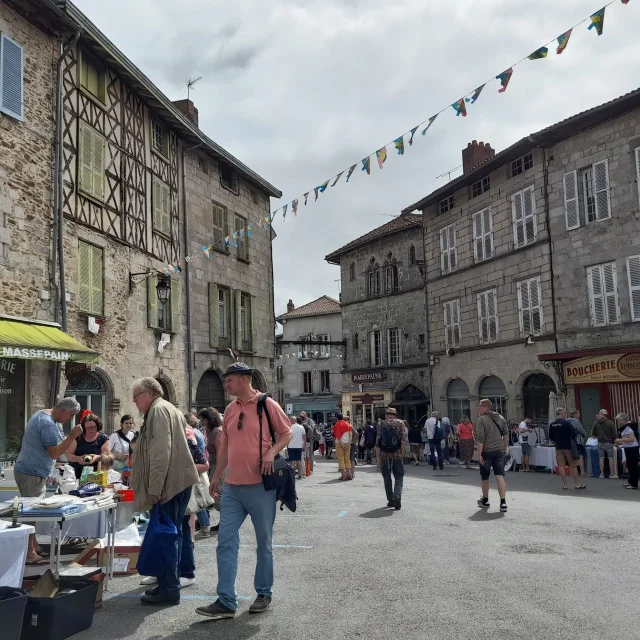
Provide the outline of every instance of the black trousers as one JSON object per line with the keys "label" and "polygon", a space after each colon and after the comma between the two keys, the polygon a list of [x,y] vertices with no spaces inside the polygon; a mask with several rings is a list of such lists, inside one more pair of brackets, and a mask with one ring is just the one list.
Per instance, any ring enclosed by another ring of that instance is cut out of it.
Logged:
{"label": "black trousers", "polygon": [[629,484],[634,487],[638,487],[638,481],[639,471],[638,467],[640,455],[640,451],[639,447],[629,447],[624,449],[626,457],[628,473],[629,473]]}
{"label": "black trousers", "polygon": [[[440,470],[443,470],[443,457],[441,445],[441,440],[429,439],[430,457],[430,462],[433,466],[435,470],[438,463]],[[433,452],[437,453],[438,458],[437,463]]]}

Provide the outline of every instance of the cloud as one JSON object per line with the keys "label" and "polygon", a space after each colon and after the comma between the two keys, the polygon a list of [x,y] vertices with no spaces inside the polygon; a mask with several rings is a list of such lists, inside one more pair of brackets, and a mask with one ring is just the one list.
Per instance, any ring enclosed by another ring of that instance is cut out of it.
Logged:
{"label": "cloud", "polygon": [[490,82],[466,118],[456,117],[449,105],[583,19],[593,10],[580,0],[540,0],[533,2],[454,0],[397,0],[237,0],[232,3],[220,0],[145,0],[100,2],[76,0],[78,5],[172,100],[182,96],[186,77],[204,76],[193,96],[200,113],[200,125],[207,134],[283,191],[283,201],[272,203],[275,209],[324,181],[445,107],[426,137],[419,136],[400,159],[392,148],[381,172],[373,159],[370,177],[358,168],[348,186],[341,182],[282,223],[279,217],[274,245],[276,314],[283,312],[290,297],[298,306],[325,294],[337,297],[339,269],[324,262],[324,256],[360,235],[389,221],[389,217],[445,183],[438,175],[461,164],[460,152],[472,138],[489,142],[499,151],[529,133],[640,87],[640,67],[628,63],[640,56],[637,33],[640,3],[615,3],[607,8],[603,37],[587,30],[588,22],[577,27],[565,52],[557,57],[552,43],[548,59],[524,62],[516,67],[507,92],[498,95],[498,82]]}

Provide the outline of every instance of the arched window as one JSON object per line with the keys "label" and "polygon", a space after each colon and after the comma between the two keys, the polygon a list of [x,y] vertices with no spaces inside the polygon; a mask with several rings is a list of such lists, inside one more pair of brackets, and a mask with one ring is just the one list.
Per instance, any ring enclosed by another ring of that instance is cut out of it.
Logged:
{"label": "arched window", "polygon": [[527,377],[523,384],[522,394],[524,409],[524,415],[531,418],[535,424],[546,427],[549,423],[549,395],[551,392],[556,393],[556,387],[552,379],[544,373],[536,373]]}
{"label": "arched window", "polygon": [[489,399],[493,405],[493,410],[502,415],[505,419],[508,417],[507,412],[507,394],[505,386],[501,379],[495,376],[487,376],[481,383],[479,389],[479,395],[481,399]]}
{"label": "arched window", "polygon": [[398,272],[397,265],[393,264],[386,267],[386,284],[385,289],[386,293],[392,293],[397,291],[398,287]]}
{"label": "arched window", "polygon": [[367,289],[368,293],[368,297],[375,297],[380,295],[381,291],[381,277],[379,265],[375,262],[375,258],[371,258],[367,274],[367,281],[368,285]]}
{"label": "arched window", "polygon": [[352,262],[350,266],[349,277],[350,281],[355,281],[356,277],[356,267],[354,262]]}
{"label": "arched window", "polygon": [[[86,409],[97,415],[106,422],[106,409],[107,387],[103,378],[97,372],[91,371],[78,385],[67,385],[65,392],[65,397],[74,397],[79,403],[82,410]],[[68,434],[72,426],[77,423],[72,420],[64,425],[64,431]]]}
{"label": "arched window", "polygon": [[447,404],[448,416],[453,424],[458,424],[464,414],[470,416],[470,410],[469,389],[467,384],[461,379],[455,379],[450,382],[447,388]]}
{"label": "arched window", "polygon": [[353,340],[352,347],[354,351],[358,350],[359,344],[359,337],[357,332],[353,334]]}
{"label": "arched window", "polygon": [[409,249],[409,265],[413,266],[416,262],[416,252],[415,247],[413,244]]}

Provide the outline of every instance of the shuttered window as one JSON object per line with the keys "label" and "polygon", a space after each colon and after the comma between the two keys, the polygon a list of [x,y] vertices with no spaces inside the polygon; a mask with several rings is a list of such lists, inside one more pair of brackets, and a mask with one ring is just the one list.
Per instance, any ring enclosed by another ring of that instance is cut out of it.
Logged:
{"label": "shuttered window", "polygon": [[171,236],[171,194],[169,186],[154,176],[152,186],[153,225],[155,230],[167,236]]}
{"label": "shuttered window", "polygon": [[564,185],[564,200],[565,212],[566,230],[572,230],[578,228],[580,224],[578,201],[578,191],[577,172],[573,171],[564,175],[563,181]]}
{"label": "shuttered window", "polygon": [[235,230],[237,233],[236,241],[237,245],[237,258],[244,261],[249,261],[249,238],[246,233],[247,220],[241,216],[235,215]]}
{"label": "shuttered window", "polygon": [[455,226],[452,224],[441,229],[440,234],[441,264],[442,273],[445,274],[455,270],[457,266],[457,256],[455,232]]}
{"label": "shuttered window", "polygon": [[228,224],[227,211],[226,207],[215,202],[213,202],[213,235],[214,245],[216,249],[225,251],[227,250],[223,240],[228,235]]}
{"label": "shuttered window", "polygon": [[587,268],[587,274],[591,321],[593,326],[605,326],[619,323],[619,314],[616,266],[614,262],[591,266]]}
{"label": "shuttered window", "polygon": [[492,257],[493,255],[492,216],[490,208],[487,208],[473,215],[473,227],[474,249],[474,254],[476,262],[482,261]]}
{"label": "shuttered window", "polygon": [[534,187],[532,186],[516,193],[512,197],[512,209],[514,232],[514,243],[516,249],[525,246],[534,242],[537,236],[537,228],[535,212]]}
{"label": "shuttered window", "polygon": [[459,300],[453,300],[445,303],[444,308],[445,347],[447,348],[460,347],[460,323]]}
{"label": "shuttered window", "polygon": [[383,363],[383,357],[382,332],[379,330],[369,332],[370,354],[370,362],[371,366],[381,366]]}
{"label": "shuttered window", "polygon": [[583,172],[583,180],[584,202],[587,223],[595,222],[607,219],[611,217],[609,180],[608,175],[608,160],[604,160],[593,164],[593,166]]}
{"label": "shuttered window", "polygon": [[99,247],[80,241],[79,246],[78,269],[78,309],[91,315],[98,316],[102,316],[104,300],[103,291],[103,250]]}
{"label": "shuttered window", "polygon": [[497,297],[497,293],[495,289],[480,293],[477,297],[478,306],[479,332],[480,343],[484,344],[496,342],[498,337]]}
{"label": "shuttered window", "polygon": [[524,338],[530,335],[537,336],[542,334],[542,313],[541,294],[540,279],[536,277],[518,283],[517,286],[521,334]]}
{"label": "shuttered window", "polygon": [[105,138],[87,124],[80,122],[80,132],[78,162],[78,187],[84,193],[100,201],[104,201],[105,159]]}
{"label": "shuttered window", "polygon": [[640,201],[640,147],[639,147],[635,149],[636,174],[636,178],[638,190],[639,198],[639,203]]}
{"label": "shuttered window", "polygon": [[0,111],[20,121],[23,121],[23,92],[24,88],[23,77],[24,63],[22,46],[3,34],[0,34]]}
{"label": "shuttered window", "polygon": [[631,310],[632,320],[636,322],[640,321],[640,255],[627,258],[627,266],[629,286],[629,290]]}
{"label": "shuttered window", "polygon": [[387,352],[389,366],[390,365],[402,364],[402,358],[401,335],[399,328],[391,328],[387,330],[387,344],[388,354]]}

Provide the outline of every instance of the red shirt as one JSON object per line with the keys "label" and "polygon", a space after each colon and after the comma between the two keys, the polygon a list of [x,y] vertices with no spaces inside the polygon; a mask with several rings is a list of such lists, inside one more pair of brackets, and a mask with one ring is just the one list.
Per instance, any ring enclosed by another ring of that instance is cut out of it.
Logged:
{"label": "red shirt", "polygon": [[462,440],[473,439],[473,424],[471,423],[465,424],[461,422],[458,426],[459,434],[459,438]]}
{"label": "red shirt", "polygon": [[[234,485],[250,485],[262,483],[262,477],[259,463],[261,446],[263,456],[272,445],[268,423],[265,415],[263,415],[262,436],[262,441],[260,445],[259,436],[260,431],[257,410],[257,402],[261,394],[257,390],[255,396],[247,402],[243,403],[237,400],[229,404],[225,410],[222,431],[222,441],[227,444],[228,467],[226,483]],[[266,404],[274,430],[277,435],[291,434],[290,421],[280,407],[273,399],[267,398]],[[242,428],[238,430],[239,418],[243,413]]]}
{"label": "red shirt", "polygon": [[336,441],[340,441],[340,440],[344,434],[351,431],[351,425],[344,420],[340,420],[335,423],[333,429],[334,437]]}

